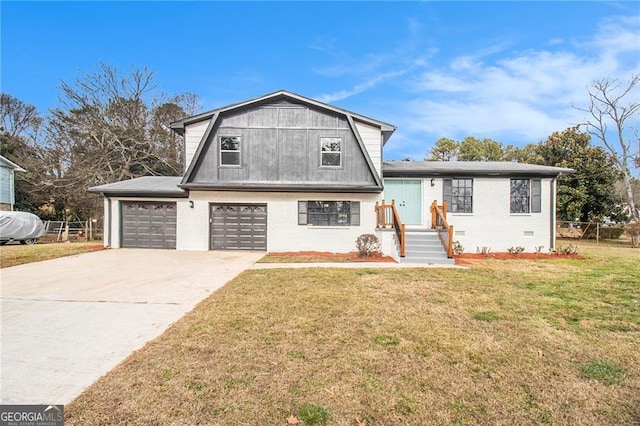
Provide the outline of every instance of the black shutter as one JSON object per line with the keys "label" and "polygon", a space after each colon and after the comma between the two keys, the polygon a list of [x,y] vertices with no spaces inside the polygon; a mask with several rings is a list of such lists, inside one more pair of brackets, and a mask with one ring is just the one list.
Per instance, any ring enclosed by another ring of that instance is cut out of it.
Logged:
{"label": "black shutter", "polygon": [[359,226],[360,224],[360,202],[358,201],[354,201],[350,202],[350,225],[353,226]]}
{"label": "black shutter", "polygon": [[446,201],[447,205],[447,212],[451,212],[452,210],[452,179],[443,179],[443,201]]}
{"label": "black shutter", "polygon": [[307,201],[298,201],[298,225],[306,225],[308,224],[307,211]]}
{"label": "black shutter", "polygon": [[531,209],[532,213],[541,213],[541,179],[531,179]]}

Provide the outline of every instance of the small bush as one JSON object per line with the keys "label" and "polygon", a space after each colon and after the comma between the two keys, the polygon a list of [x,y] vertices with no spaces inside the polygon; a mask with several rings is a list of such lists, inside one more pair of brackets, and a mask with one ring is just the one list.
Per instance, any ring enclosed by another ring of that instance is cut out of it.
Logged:
{"label": "small bush", "polygon": [[640,247],[640,221],[639,221],[628,224],[624,228],[627,234],[631,238],[631,242],[633,247]]}
{"label": "small bush", "polygon": [[490,253],[492,248],[484,246],[482,248],[478,247],[477,248],[477,252],[478,254],[482,254],[486,255]]}
{"label": "small bush", "polygon": [[361,234],[356,240],[356,247],[359,253],[359,257],[369,257],[380,253],[380,243],[378,239],[375,235],[371,234]]}
{"label": "small bush", "polygon": [[567,246],[561,246],[555,251],[559,254],[564,255],[573,255],[578,254],[578,247],[574,245],[569,245]]}
{"label": "small bush", "polygon": [[459,241],[455,241],[454,240],[452,249],[454,254],[458,255],[463,253],[464,252],[464,248],[460,242]]}
{"label": "small bush", "polygon": [[517,255],[525,251],[524,247],[520,246],[516,247],[510,247],[507,249],[508,253],[512,254]]}
{"label": "small bush", "polygon": [[298,418],[302,421],[305,426],[320,425],[326,424],[329,418],[329,413],[324,407],[310,404],[305,404],[299,408],[298,413]]}
{"label": "small bush", "polygon": [[545,246],[535,246],[535,251],[536,255],[541,254],[544,247]]}

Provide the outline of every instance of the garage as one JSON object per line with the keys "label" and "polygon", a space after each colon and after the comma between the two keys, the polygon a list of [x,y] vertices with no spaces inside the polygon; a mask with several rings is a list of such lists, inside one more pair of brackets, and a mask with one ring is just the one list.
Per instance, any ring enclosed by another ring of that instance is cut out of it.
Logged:
{"label": "garage", "polygon": [[266,251],[267,247],[267,206],[263,204],[211,204],[211,211],[210,248],[213,250],[247,250]]}
{"label": "garage", "polygon": [[176,202],[126,202],[122,201],[122,247],[127,248],[145,248],[176,249]]}

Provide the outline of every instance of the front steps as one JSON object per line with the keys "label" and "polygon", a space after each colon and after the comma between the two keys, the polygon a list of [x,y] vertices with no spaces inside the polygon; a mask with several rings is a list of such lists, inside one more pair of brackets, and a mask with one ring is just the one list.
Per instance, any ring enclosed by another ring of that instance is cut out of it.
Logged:
{"label": "front steps", "polygon": [[451,265],[455,264],[454,259],[448,258],[446,252],[443,247],[435,230],[429,229],[423,230],[406,230],[405,235],[405,257],[400,258],[400,263],[444,265]]}

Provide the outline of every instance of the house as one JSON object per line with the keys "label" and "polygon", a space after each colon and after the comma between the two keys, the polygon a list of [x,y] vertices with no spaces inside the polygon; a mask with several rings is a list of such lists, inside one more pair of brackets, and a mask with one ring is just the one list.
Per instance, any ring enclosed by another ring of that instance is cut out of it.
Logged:
{"label": "house", "polygon": [[[455,238],[472,244],[516,246],[522,244],[551,246],[553,237],[555,177],[568,170],[510,163],[488,163],[483,165],[389,162],[383,163],[383,147],[396,129],[393,125],[285,91],[277,92],[183,119],[171,124],[171,128],[184,138],[185,171],[181,177],[145,177],[93,187],[88,191],[104,195],[105,223],[105,245],[112,247],[137,247],[200,250],[324,251],[345,252],[354,250],[357,236],[375,232],[381,240],[383,251],[397,258],[405,253],[404,232],[422,232],[430,228],[428,205],[435,199],[440,203],[440,215],[446,215],[441,201],[448,198],[449,217],[456,230]],[[524,189],[512,196],[513,185],[524,185],[527,178],[530,186],[527,201]],[[530,203],[528,214],[521,205],[516,213],[510,211],[509,203],[517,203]],[[471,190],[471,198],[459,194]],[[483,224],[487,220],[502,226]],[[386,200],[396,199],[393,206]],[[506,210],[496,217],[495,211]]]}
{"label": "house", "polygon": [[26,172],[26,170],[4,157],[0,155],[0,211],[12,211],[15,203],[15,177],[14,175],[16,171],[21,172]]}

